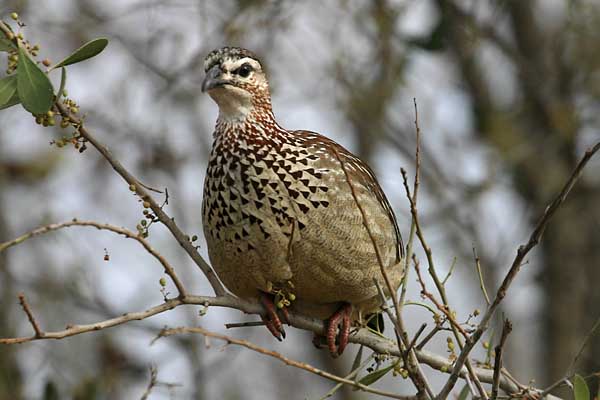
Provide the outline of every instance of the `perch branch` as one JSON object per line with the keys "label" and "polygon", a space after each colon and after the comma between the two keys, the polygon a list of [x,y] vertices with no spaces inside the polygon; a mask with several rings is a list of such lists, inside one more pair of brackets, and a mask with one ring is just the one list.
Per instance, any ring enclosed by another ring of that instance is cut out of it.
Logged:
{"label": "perch branch", "polygon": [[[259,301],[248,301],[228,295],[214,297],[187,295],[184,299],[178,298],[170,299],[163,303],[140,312],[127,313],[120,316],[91,324],[81,325],[68,325],[64,330],[52,332],[45,332],[43,337],[36,337],[0,338],[0,344],[11,344],[24,343],[38,340],[61,339],[89,332],[97,331],[120,325],[135,320],[142,320],[172,309],[185,304],[224,307],[236,309],[249,314],[259,314],[264,311]],[[391,340],[374,334],[365,329],[362,329],[350,336],[350,342],[363,345],[380,354],[386,354],[401,357],[397,344]],[[439,371],[449,371],[452,366],[447,357],[424,350],[414,350],[419,362]],[[323,322],[318,319],[309,318],[290,311],[290,325],[296,328],[314,332],[321,335],[325,334]],[[502,375],[500,379],[500,387],[507,393],[520,393],[521,387]],[[487,383],[493,383],[493,371],[482,368],[476,368],[475,372],[480,380]],[[468,373],[465,367],[460,369],[459,376],[465,378]],[[532,389],[533,392],[542,392],[538,390]],[[558,397],[550,396],[554,399]]]}

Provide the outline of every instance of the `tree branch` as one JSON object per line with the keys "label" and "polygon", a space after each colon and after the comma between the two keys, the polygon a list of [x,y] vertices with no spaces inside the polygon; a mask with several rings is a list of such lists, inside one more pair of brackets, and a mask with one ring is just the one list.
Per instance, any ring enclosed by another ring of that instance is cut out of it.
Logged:
{"label": "tree branch", "polygon": [[300,362],[286,357],[277,352],[263,348],[248,341],[234,338],[221,334],[209,331],[200,327],[181,327],[179,328],[165,329],[159,333],[159,337],[163,337],[183,333],[197,333],[207,337],[211,337],[223,340],[230,344],[242,346],[259,353],[278,359],[286,364],[309,372],[333,381],[351,386],[366,392],[371,393],[390,398],[405,400],[416,400],[418,396],[405,396],[372,388],[358,382],[337,376],[326,371],[317,368],[309,364]]}
{"label": "tree branch", "polygon": [[28,318],[28,319],[34,330],[36,338],[44,338],[44,333],[40,328],[35,318],[25,297],[24,293],[20,293],[18,296],[21,305]]}
{"label": "tree branch", "polygon": [[[25,343],[38,340],[61,339],[85,333],[97,331],[124,324],[134,320],[143,320],[183,305],[196,305],[225,307],[239,310],[249,314],[259,314],[264,311],[259,301],[250,301],[241,299],[228,295],[214,297],[204,296],[187,295],[184,299],[178,298],[170,299],[161,304],[150,308],[144,311],[127,313],[120,316],[91,324],[77,325],[70,324],[63,330],[51,332],[44,332],[42,337],[31,336],[27,337],[5,338],[0,338],[0,344],[14,344]],[[400,357],[401,355],[395,342],[387,338],[383,338],[363,328],[350,336],[350,342],[363,345],[380,354],[388,354],[392,356]],[[439,371],[449,371],[452,365],[448,358],[428,351],[415,349],[415,353],[419,362]],[[290,312],[289,318],[290,325],[296,328],[314,332],[321,335],[325,334],[325,328],[322,321]],[[493,383],[493,371],[488,369],[480,368],[473,369],[480,380],[487,383]],[[516,393],[520,392],[520,387],[502,376],[500,380],[500,388],[509,393]],[[459,377],[467,377],[468,371],[463,367],[459,372]]]}
{"label": "tree branch", "polygon": [[112,154],[109,149],[95,138],[85,127],[81,119],[67,110],[65,106],[57,101],[56,106],[60,114],[72,121],[78,127],[78,131],[83,138],[93,145],[110,164],[115,171],[132,187],[141,199],[148,202],[151,209],[157,217],[169,230],[179,244],[202,271],[207,278],[217,296],[222,296],[226,294],[226,290],[218,279],[212,268],[208,265],[188,238],[175,223],[174,219],[169,216],[148,192],[145,188]]}
{"label": "tree branch", "polygon": [[67,222],[46,225],[33,230],[22,235],[17,238],[7,242],[0,243],[0,253],[13,246],[20,244],[33,237],[61,229],[76,226],[87,227],[91,227],[112,232],[134,240],[141,244],[145,250],[160,262],[163,267],[165,272],[171,279],[178,290],[180,296],[185,297],[186,291],[181,281],[176,274],[173,268],[163,255],[154,249],[142,236],[124,228],[109,224],[92,221],[74,219]]}
{"label": "tree branch", "polygon": [[508,336],[512,330],[512,324],[507,318],[504,323],[499,344],[495,348],[495,355],[494,370],[492,388],[490,399],[492,400],[496,400],[498,395],[498,390],[500,377],[502,370],[502,364],[503,350],[506,340]]}
{"label": "tree branch", "polygon": [[587,163],[600,148],[600,141],[597,144],[587,150],[584,155],[580,160],[569,178],[556,198],[548,206],[535,227],[526,244],[520,246],[510,268],[497,292],[495,299],[488,308],[476,330],[467,341],[458,358],[454,366],[452,374],[438,395],[436,400],[441,400],[446,398],[456,383],[458,375],[467,359],[470,352],[486,330],[487,330],[489,322],[500,304],[504,298],[510,286],[517,274],[520,270],[524,259],[531,249],[535,247],[539,242],[548,223],[557,210],[564,201],[580,175]]}

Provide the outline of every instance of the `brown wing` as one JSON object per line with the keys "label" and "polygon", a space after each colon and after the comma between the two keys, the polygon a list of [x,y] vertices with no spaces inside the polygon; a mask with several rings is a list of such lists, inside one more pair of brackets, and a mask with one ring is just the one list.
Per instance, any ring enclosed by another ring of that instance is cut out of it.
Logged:
{"label": "brown wing", "polygon": [[317,144],[327,147],[333,154],[333,148],[345,165],[351,164],[357,173],[359,183],[365,187],[374,194],[387,214],[394,229],[396,238],[396,260],[399,261],[404,257],[404,247],[403,242],[395,214],[373,171],[366,163],[336,142],[326,137],[314,132],[304,131],[293,132],[300,135],[307,135],[312,138],[307,140],[307,144],[312,144],[313,140]]}

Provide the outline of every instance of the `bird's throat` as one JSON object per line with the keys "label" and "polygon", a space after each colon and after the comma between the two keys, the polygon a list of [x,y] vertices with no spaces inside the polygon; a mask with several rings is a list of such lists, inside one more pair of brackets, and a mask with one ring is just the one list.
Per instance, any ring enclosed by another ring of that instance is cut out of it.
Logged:
{"label": "bird's throat", "polygon": [[254,107],[251,96],[246,92],[237,88],[229,87],[227,88],[221,87],[210,90],[210,95],[217,104],[219,108],[219,120],[231,124],[239,124],[244,122],[252,112]]}

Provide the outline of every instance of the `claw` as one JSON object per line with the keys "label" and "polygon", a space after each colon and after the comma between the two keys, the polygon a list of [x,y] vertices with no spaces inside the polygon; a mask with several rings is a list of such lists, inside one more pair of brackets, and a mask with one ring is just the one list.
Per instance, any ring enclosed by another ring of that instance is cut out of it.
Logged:
{"label": "claw", "polygon": [[[266,313],[265,315],[261,315],[261,319],[264,321],[265,325],[274,337],[280,341],[287,336],[284,329],[283,324],[277,312],[277,308],[276,308],[270,295],[265,293],[261,293],[260,300],[262,304],[265,309]],[[289,318],[288,311],[282,308],[282,316],[285,323],[288,323]]]}
{"label": "claw", "polygon": [[349,337],[351,324],[352,305],[347,305],[342,318],[342,323],[339,335],[338,353],[340,356],[343,352],[349,341]]}
{"label": "claw", "polygon": [[287,308],[285,307],[281,309],[279,309],[281,316],[280,316],[283,323],[290,325],[289,318],[289,313]]}
{"label": "claw", "polygon": [[261,316],[261,318],[267,328],[271,333],[278,341],[282,341],[285,336],[285,331],[281,331],[277,329],[273,321],[264,316]]}
{"label": "claw", "polygon": [[[327,323],[326,336],[328,348],[332,356],[336,357],[342,354],[349,341],[349,335],[351,324],[352,307],[349,303],[343,306],[331,316]],[[339,334],[337,336],[338,342],[336,345],[336,335],[339,324],[340,328]]]}
{"label": "claw", "polygon": [[314,332],[312,342],[315,347],[320,350],[321,349],[325,348],[324,347],[322,342],[323,336],[315,333]]}

